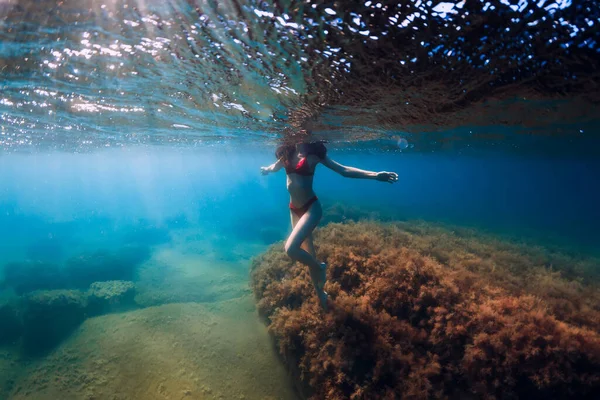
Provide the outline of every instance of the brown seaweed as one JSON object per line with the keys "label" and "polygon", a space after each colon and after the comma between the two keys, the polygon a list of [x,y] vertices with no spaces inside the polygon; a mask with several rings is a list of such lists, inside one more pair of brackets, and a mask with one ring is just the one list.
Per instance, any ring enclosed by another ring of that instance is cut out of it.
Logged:
{"label": "brown seaweed", "polygon": [[480,398],[510,398],[531,396],[535,398],[597,398],[600,392],[600,289],[589,273],[600,265],[593,259],[582,260],[562,254],[552,257],[539,248],[506,242],[465,230],[458,233],[424,224],[400,223],[386,224],[362,222],[343,224],[331,223],[315,235],[319,256],[329,264],[327,289],[332,304],[328,313],[320,312],[306,268],[287,259],[278,244],[253,262],[252,283],[260,314],[264,316],[286,362],[308,389],[305,394],[315,399],[374,399],[463,397],[470,394]]}

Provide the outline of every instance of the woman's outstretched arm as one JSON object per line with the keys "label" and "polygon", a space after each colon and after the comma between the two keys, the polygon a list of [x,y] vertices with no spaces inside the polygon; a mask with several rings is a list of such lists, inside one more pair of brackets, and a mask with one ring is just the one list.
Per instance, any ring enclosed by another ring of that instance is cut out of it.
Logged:
{"label": "woman's outstretched arm", "polygon": [[281,160],[277,160],[276,162],[271,165],[267,167],[261,167],[261,173],[262,175],[266,175],[272,172],[276,172],[280,170],[283,166],[283,164]]}
{"label": "woman's outstretched arm", "polygon": [[337,162],[327,156],[320,162],[325,166],[345,177],[351,178],[368,179],[372,179],[385,182],[393,183],[398,180],[398,176],[396,173],[383,171],[379,172],[369,171],[358,169],[353,167],[345,166]]}

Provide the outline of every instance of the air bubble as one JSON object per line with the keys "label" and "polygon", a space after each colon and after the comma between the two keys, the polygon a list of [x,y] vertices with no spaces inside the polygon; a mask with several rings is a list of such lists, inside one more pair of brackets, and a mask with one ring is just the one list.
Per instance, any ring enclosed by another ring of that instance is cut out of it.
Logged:
{"label": "air bubble", "polygon": [[397,142],[397,145],[400,150],[404,150],[408,148],[409,146],[409,145],[408,141],[404,138],[399,138]]}

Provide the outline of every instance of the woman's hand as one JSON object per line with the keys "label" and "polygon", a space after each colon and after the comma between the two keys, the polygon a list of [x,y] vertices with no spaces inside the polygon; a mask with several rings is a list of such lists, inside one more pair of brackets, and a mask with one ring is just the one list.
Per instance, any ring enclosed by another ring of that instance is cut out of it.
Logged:
{"label": "woman's hand", "polygon": [[268,175],[269,173],[273,173],[278,171],[283,167],[283,163],[279,160],[278,159],[275,163],[267,167],[261,167],[260,170],[262,175]]}
{"label": "woman's hand", "polygon": [[376,180],[384,182],[393,183],[398,181],[398,174],[393,172],[389,172],[383,171],[382,172],[378,172],[376,176]]}

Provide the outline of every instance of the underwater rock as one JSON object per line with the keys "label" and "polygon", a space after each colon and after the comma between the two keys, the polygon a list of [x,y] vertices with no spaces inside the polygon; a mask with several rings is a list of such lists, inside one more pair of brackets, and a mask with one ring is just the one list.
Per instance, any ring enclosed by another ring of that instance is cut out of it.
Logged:
{"label": "underwater rock", "polygon": [[4,265],[4,285],[13,288],[16,293],[20,295],[27,292],[38,290],[49,290],[63,288],[65,287],[64,276],[61,271],[60,266],[56,264],[37,261],[28,261],[24,262],[13,262]]}
{"label": "underwater rock", "polygon": [[22,298],[23,332],[23,351],[30,354],[42,353],[52,348],[66,338],[84,320],[86,307],[85,293],[75,290],[52,290],[50,291],[38,291],[30,293]]}
{"label": "underwater rock", "polygon": [[104,282],[96,282],[91,285],[87,293],[87,310],[89,316],[93,316],[113,312],[129,310],[136,307],[134,299],[135,297],[135,283],[128,281],[108,281]]}
{"label": "underwater rock", "polygon": [[20,337],[22,333],[22,324],[17,312],[15,305],[9,302],[4,302],[0,301],[0,345],[12,343]]}
{"label": "underwater rock", "polygon": [[74,257],[67,260],[63,269],[65,276],[69,283],[69,287],[86,288],[94,282],[120,280],[129,281],[133,279],[136,267],[150,257],[150,251],[148,247],[144,246],[125,246],[115,253],[103,250]]}
{"label": "underwater rock", "polygon": [[[453,231],[424,225],[403,223],[386,224],[362,223],[330,224],[315,233],[319,258],[328,263],[326,291],[331,295],[328,313],[321,312],[306,267],[289,261],[279,243],[255,260],[252,267],[252,284],[259,312],[266,320],[283,357],[306,397],[317,399],[466,398],[600,398],[600,281],[589,281],[584,284],[572,274],[600,265],[594,258],[583,262],[580,258],[545,253],[538,247],[526,247],[467,232],[456,235]],[[563,267],[568,273],[560,275]]]}

